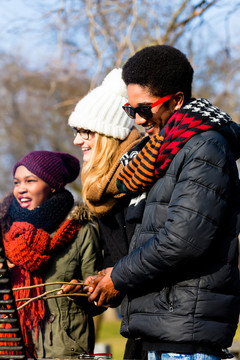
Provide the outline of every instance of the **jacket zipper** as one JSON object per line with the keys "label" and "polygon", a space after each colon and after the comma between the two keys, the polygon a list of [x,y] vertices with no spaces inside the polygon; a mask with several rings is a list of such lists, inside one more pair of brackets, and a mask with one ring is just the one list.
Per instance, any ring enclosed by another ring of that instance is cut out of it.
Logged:
{"label": "jacket zipper", "polygon": [[[168,287],[168,301],[169,305],[168,310],[169,312],[173,312],[174,310],[174,287],[170,287],[169,289]],[[171,299],[170,296],[170,292],[171,294]]]}

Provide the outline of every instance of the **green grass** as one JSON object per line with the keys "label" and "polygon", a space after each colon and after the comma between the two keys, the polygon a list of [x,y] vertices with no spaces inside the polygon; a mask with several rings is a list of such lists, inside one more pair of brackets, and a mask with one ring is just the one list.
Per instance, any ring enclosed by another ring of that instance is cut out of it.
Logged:
{"label": "green grass", "polygon": [[104,319],[101,323],[99,329],[99,331],[97,337],[96,342],[104,343],[105,344],[109,344],[111,348],[112,358],[113,359],[123,359],[123,356],[125,348],[126,338],[122,337],[120,334],[120,330],[121,320],[116,319],[112,320],[106,320]]}
{"label": "green grass", "polygon": [[240,341],[240,324],[239,322],[238,326],[234,339],[235,340],[236,340]]}

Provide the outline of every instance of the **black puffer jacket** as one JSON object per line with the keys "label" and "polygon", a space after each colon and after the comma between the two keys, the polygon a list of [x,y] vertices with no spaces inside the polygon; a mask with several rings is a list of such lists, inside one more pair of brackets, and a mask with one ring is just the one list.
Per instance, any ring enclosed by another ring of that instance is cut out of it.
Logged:
{"label": "black puffer jacket", "polygon": [[237,327],[240,304],[240,286],[238,264],[238,238],[237,219],[240,209],[240,184],[235,160],[239,157],[240,147],[240,127],[232,122],[232,128],[228,125],[221,128],[221,132],[207,131],[190,139],[174,158],[165,175],[156,182],[149,192],[141,226],[137,226],[131,242],[131,253],[115,265],[112,274],[112,278],[115,288],[127,293],[122,309],[123,315],[121,334],[127,337],[144,338],[147,349],[168,352],[190,353],[199,352],[223,356],[220,350],[230,346]]}

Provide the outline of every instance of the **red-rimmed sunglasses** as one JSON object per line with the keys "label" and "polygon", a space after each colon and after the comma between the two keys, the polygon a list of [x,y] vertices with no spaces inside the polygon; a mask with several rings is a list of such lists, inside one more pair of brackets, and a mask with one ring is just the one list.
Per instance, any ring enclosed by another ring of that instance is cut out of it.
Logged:
{"label": "red-rimmed sunglasses", "polygon": [[135,107],[132,107],[127,103],[123,106],[122,107],[126,113],[130,118],[135,119],[136,117],[136,113],[138,113],[140,117],[144,118],[146,120],[150,120],[153,116],[151,109],[156,106],[165,102],[169,100],[174,94],[170,95],[168,95],[161,98],[155,102],[149,105],[143,105],[133,108]]}

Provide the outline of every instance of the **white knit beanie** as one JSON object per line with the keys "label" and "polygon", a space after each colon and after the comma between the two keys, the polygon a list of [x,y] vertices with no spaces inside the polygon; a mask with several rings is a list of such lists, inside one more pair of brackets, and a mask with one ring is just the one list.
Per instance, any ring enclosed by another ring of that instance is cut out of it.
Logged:
{"label": "white knit beanie", "polygon": [[127,116],[122,107],[127,101],[127,89],[122,77],[122,69],[118,68],[119,69],[114,69],[106,76],[101,85],[91,91],[77,103],[75,109],[70,116],[68,122],[70,126],[88,130],[123,140],[128,136],[134,124],[134,120]]}

